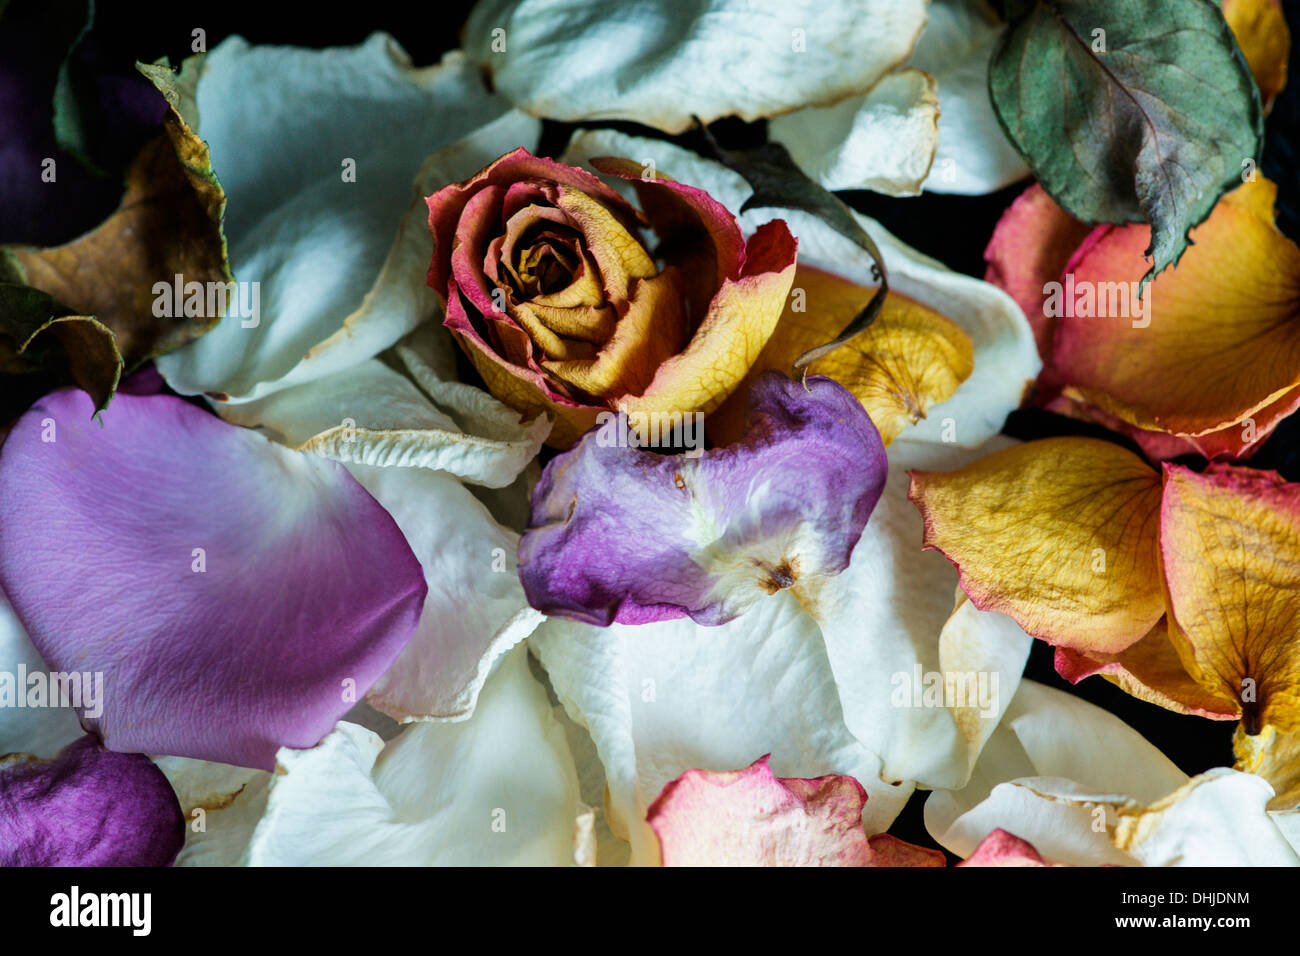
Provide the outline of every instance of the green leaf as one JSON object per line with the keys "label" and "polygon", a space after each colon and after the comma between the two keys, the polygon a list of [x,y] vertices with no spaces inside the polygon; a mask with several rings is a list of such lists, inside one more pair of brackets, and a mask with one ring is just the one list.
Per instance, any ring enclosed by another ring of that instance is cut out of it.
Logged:
{"label": "green leaf", "polygon": [[75,0],[64,5],[68,9],[59,11],[59,15],[72,17],[83,24],[59,67],[53,102],[52,123],[59,146],[71,154],[88,169],[100,175],[107,174],[92,159],[83,106],[72,70],[72,55],[93,25],[95,13],[93,0]]}
{"label": "green leaf", "polygon": [[859,335],[871,325],[883,306],[888,290],[888,278],[879,249],[844,202],[802,172],[782,144],[773,141],[750,150],[726,150],[719,146],[705,126],[700,124],[708,144],[718,160],[741,175],[754,192],[741,206],[742,213],[754,208],[773,207],[795,209],[821,218],[829,226],[864,249],[874,260],[873,272],[881,284],[872,299],[833,340],[801,354],[794,362],[794,369],[804,368]]}
{"label": "green leaf", "polygon": [[1011,0],[1005,4],[1011,23],[989,65],[989,90],[998,119],[1047,192],[1070,214],[1087,223],[1149,222],[1153,230],[1146,254],[1154,260],[1144,282],[1178,260],[1188,243],[1187,232],[1205,219],[1223,194],[1241,183],[1244,160],[1258,160],[1263,132],[1262,110],[1256,85],[1215,0]]}

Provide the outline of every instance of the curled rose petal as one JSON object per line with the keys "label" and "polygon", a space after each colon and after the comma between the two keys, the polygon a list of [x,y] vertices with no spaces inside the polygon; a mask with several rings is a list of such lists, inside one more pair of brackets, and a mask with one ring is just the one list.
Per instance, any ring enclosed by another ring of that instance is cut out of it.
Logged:
{"label": "curled rose petal", "polygon": [[[890,446],[891,460],[928,458],[931,452],[978,448],[1001,431],[1008,412],[1018,407],[1041,367],[1030,326],[1009,296],[986,282],[953,272],[894,238],[879,223],[855,213],[859,223],[875,241],[888,266],[891,290],[956,324],[969,336],[973,350],[973,368],[949,398],[926,407],[927,418],[908,426]],[[585,130],[574,136],[563,157],[569,162],[595,164],[598,157],[616,155],[640,158],[702,190],[737,216],[743,234],[755,237],[772,214],[768,208],[739,212],[754,191],[739,174],[721,164],[664,141],[634,137],[607,130]],[[798,210],[781,210],[782,219],[798,242],[799,269],[811,266],[862,287],[875,285],[874,259],[856,243],[839,234],[818,217]],[[730,403],[743,402],[744,382],[733,391]],[[811,316],[796,315],[803,325]],[[862,354],[845,348],[850,358]],[[772,335],[778,335],[783,315]]]}
{"label": "curled rose petal", "polygon": [[116,753],[105,749],[93,736],[84,736],[47,761],[20,754],[0,757],[0,866],[168,866],[174,860],[184,841],[184,822],[177,798],[163,773],[145,755]]}
{"label": "curled rose petal", "polygon": [[394,661],[414,630],[426,589],[419,563],[389,514],[336,462],[289,451],[171,396],[120,395],[97,424],[84,393],[68,390],[47,396],[16,423],[0,454],[0,583],[49,668],[103,676],[97,708],[83,707],[83,716],[109,747],[270,768],[278,746],[313,746]]}
{"label": "curled rose petal", "polygon": [[[1023,679],[999,726],[986,744],[968,784],[960,789],[935,791],[926,801],[924,816],[927,830],[946,850],[960,857],[971,857],[989,834],[1000,828],[1027,840],[1047,862],[1082,865],[1132,864],[1134,859],[1116,850],[1107,837],[1117,821],[1116,808],[1132,798],[1146,805],[1186,783],[1188,778],[1163,754],[1113,714],[1068,693]],[[1104,810],[1105,829],[1100,827],[1099,806]]]}
{"label": "curled rose petal", "polygon": [[884,485],[887,464],[879,435],[860,405],[847,390],[825,377],[809,377],[805,386],[770,371],[751,390],[748,433],[741,442],[694,457],[659,455],[630,446],[624,421],[615,416],[548,465],[534,494],[531,525],[520,544],[520,576],[531,605],[543,611],[599,625],[659,621],[685,616],[708,626],[726,623],[766,595],[844,569]]}
{"label": "curled rose petal", "polygon": [[943,853],[922,848],[883,834],[867,837],[861,815],[869,795],[853,777],[833,774],[814,779],[775,777],[765,755],[743,770],[716,772],[694,769],[669,782],[647,813],[647,821],[659,839],[664,866],[944,866]]}
{"label": "curled rose petal", "polygon": [[1162,618],[1143,638],[1118,653],[1086,652],[1057,646],[1055,660],[1056,671],[1072,684],[1098,673],[1130,695],[1176,712],[1194,714],[1212,719],[1238,719],[1239,703],[1209,691],[1187,673],[1169,636],[1166,619]]}
{"label": "curled rose petal", "polygon": [[[643,206],[640,212],[589,171],[534,156],[522,147],[504,155],[473,176],[428,196],[429,230],[435,244],[427,281],[446,304],[446,323],[494,395],[522,413],[549,412],[557,421],[548,443],[565,449],[594,425],[603,410],[710,412],[735,389],[776,325],[794,271],[795,241],[781,221],[768,222],[746,241],[732,213],[702,190],[670,180],[632,161],[606,157],[591,163],[603,172],[631,180]],[[663,265],[656,264],[640,235],[645,223],[657,232]]]}
{"label": "curled rose petal", "polygon": [[1230,192],[1192,234],[1193,244],[1178,267],[1160,274],[1149,286],[1140,311],[1129,294],[1129,310],[1115,309],[1146,268],[1142,253],[1146,230],[1143,226],[1098,227],[1065,268],[1075,290],[1073,309],[1059,318],[1051,357],[1071,396],[1082,398],[1134,425],[1186,435],[1199,435],[1229,427],[1269,407],[1300,386],[1300,340],[1294,319],[1300,280],[1300,250],[1273,225],[1276,186],[1260,177]]}

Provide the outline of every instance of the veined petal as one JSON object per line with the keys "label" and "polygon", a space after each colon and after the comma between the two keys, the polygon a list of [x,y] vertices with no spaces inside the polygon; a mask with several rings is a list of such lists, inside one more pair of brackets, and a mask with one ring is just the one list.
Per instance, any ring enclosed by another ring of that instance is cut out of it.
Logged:
{"label": "veined petal", "polygon": [[[959,325],[902,294],[890,292],[871,327],[856,338],[808,366],[808,373],[826,375],[848,388],[866,408],[887,446],[907,428],[927,418],[930,408],[950,398],[973,371],[974,353],[970,337]],[[719,442],[736,441],[744,424],[742,398],[747,385],[768,369],[788,370],[801,354],[838,336],[874,295],[875,291],[814,267],[800,266],[796,271],[792,292],[773,334],[736,393],[708,421],[711,438]]]}
{"label": "veined petal", "polygon": [[1256,80],[1264,107],[1268,108],[1287,82],[1287,67],[1290,48],[1290,33],[1280,0],[1224,0],[1222,7],[1223,14]]}
{"label": "veined petal", "polygon": [[1169,605],[1169,634],[1187,672],[1208,692],[1225,701],[1237,701],[1246,732],[1255,734],[1268,724],[1287,734],[1300,731],[1300,664],[1294,652],[1294,637],[1300,625],[1300,486],[1286,483],[1277,473],[1213,464],[1201,475],[1181,466],[1166,464],[1159,542]]}
{"label": "veined petal", "polygon": [[183,842],[183,823],[177,799],[165,777],[145,755],[109,752],[92,736],[83,736],[49,760],[40,760],[21,753],[0,757],[0,866],[168,866],[173,861]]}
{"label": "veined petal", "polygon": [[[667,784],[648,812],[647,821],[659,839],[664,866],[944,866],[943,853],[916,847],[887,836],[869,838],[862,825],[862,810],[869,797],[859,782],[845,775],[829,775],[815,779],[775,778],[765,755],[743,770],[724,772],[691,770]],[[880,853],[870,840],[879,840]]]}
{"label": "veined petal", "polygon": [[83,718],[110,747],[269,767],[281,745],[312,746],[395,659],[413,632],[426,589],[418,564],[392,518],[336,463],[284,449],[174,397],[119,395],[100,423],[90,421],[90,399],[77,390],[48,395],[17,422],[0,452],[0,584],[51,669],[103,675],[102,715],[83,707]]}
{"label": "veined petal", "polygon": [[473,718],[462,723],[424,723],[411,726],[386,746],[375,733],[344,721],[313,750],[281,750],[267,808],[250,844],[245,862],[257,866],[346,865],[573,865],[580,803],[577,776],[561,729],[553,717],[543,688],[529,673],[526,650],[520,646],[502,660],[489,681]]}
{"label": "veined petal", "polygon": [[1198,435],[1177,435],[1161,430],[1141,428],[1085,401],[1060,393],[1042,406],[1051,411],[1084,421],[1096,423],[1129,438],[1139,446],[1148,460],[1155,462],[1172,459],[1189,454],[1198,454],[1210,460],[1242,460],[1250,457],[1273,432],[1276,427],[1300,405],[1300,388],[1284,394],[1271,404],[1238,422],[1217,430]]}
{"label": "veined petal", "polygon": [[1237,719],[1240,712],[1240,702],[1216,694],[1203,687],[1187,673],[1169,636],[1166,619],[1162,618],[1143,638],[1118,653],[1084,652],[1065,647],[1056,648],[1055,667],[1060,675],[1073,683],[1099,673],[1130,695],[1176,712],[1194,714],[1212,719]]}
{"label": "veined petal", "polygon": [[916,0],[869,0],[850,6],[825,6],[803,0],[759,8],[730,0],[694,0],[686,6],[656,0],[630,9],[610,0],[491,0],[476,6],[465,28],[464,47],[471,57],[491,75],[494,88],[532,114],[565,121],[628,119],[676,134],[688,128],[696,116],[706,122],[734,114],[750,122],[810,105],[824,105],[867,91],[909,55],[925,21],[925,4]]}
{"label": "veined petal", "polygon": [[1026,443],[994,454],[954,473],[913,472],[910,495],[925,516],[925,547],[939,549],[960,571],[963,588],[978,607],[1007,613],[1035,637],[1084,651],[1118,652],[1142,638],[1165,613],[1156,546],[1161,489],[1159,476],[1137,456],[1115,444],[1087,438],[1054,438]]}
{"label": "veined petal", "polygon": [[815,377],[802,384],[769,372],[750,392],[749,429],[743,442],[693,456],[664,456],[629,446],[626,422],[616,416],[549,464],[535,493],[531,525],[520,544],[520,575],[531,604],[543,611],[597,624],[648,622],[686,615],[705,625],[728,622],[765,595],[842,571],[881,491],[886,468],[883,446],[873,425],[851,394],[827,378]]}

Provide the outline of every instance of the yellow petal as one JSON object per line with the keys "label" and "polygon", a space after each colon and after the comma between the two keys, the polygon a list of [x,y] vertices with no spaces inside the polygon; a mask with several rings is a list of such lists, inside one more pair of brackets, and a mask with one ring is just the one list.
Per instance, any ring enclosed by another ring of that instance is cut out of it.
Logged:
{"label": "yellow petal", "polygon": [[582,192],[571,189],[561,189],[556,203],[575,223],[582,233],[586,248],[591,254],[599,267],[607,297],[613,301],[621,301],[628,296],[632,279],[653,277],[659,271],[639,240],[631,235],[615,215],[605,206]]}
{"label": "yellow petal", "polygon": [[1269,724],[1286,733],[1300,732],[1300,599],[1300,486],[1284,482],[1275,472],[1212,465],[1202,475],[1177,465],[1167,465],[1161,518],[1160,547],[1170,615],[1170,635],[1187,671],[1201,686],[1221,697],[1238,701],[1247,733],[1256,733]]}
{"label": "yellow petal", "polygon": [[1290,810],[1300,805],[1300,735],[1281,732],[1271,725],[1262,728],[1260,734],[1250,735],[1240,725],[1232,741],[1236,758],[1235,769],[1264,777],[1274,788],[1276,795],[1268,804],[1268,808]]}
{"label": "yellow petal", "polygon": [[1289,31],[1280,0],[1223,0],[1222,12],[1238,43],[1260,90],[1262,100],[1266,109],[1286,85],[1290,40]]}
{"label": "yellow petal", "polygon": [[540,413],[547,413],[555,419],[553,428],[547,439],[547,444],[562,450],[570,447],[584,433],[596,425],[600,408],[595,407],[564,404],[548,397],[537,384],[519,375],[517,366],[507,364],[505,360],[491,355],[480,345],[466,339],[463,333],[453,329],[452,333],[494,397],[530,418]]}
{"label": "yellow petal", "polygon": [[626,312],[618,321],[609,340],[592,359],[544,362],[543,366],[552,374],[592,396],[601,397],[642,391],[649,385],[662,362],[681,348],[685,335],[685,320],[682,308],[680,281],[676,268],[670,267],[655,277],[634,280]]}
{"label": "yellow petal", "polygon": [[[809,373],[829,376],[850,390],[865,407],[887,445],[907,427],[924,419],[932,406],[948,399],[973,371],[974,349],[969,335],[957,324],[899,292],[891,291],[870,329],[807,367]],[[818,268],[798,266],[791,296],[773,334],[747,378],[746,385],[767,369],[776,368],[788,372],[799,355],[838,336],[876,292]],[[748,388],[741,386],[734,399],[716,413],[709,425],[714,440],[724,443],[735,440],[743,430],[743,397]]]}
{"label": "yellow petal", "polygon": [[1156,623],[1164,612],[1156,545],[1161,484],[1159,476],[1140,458],[1117,445],[1089,438],[1054,438],[1023,444],[995,454],[952,473],[913,471],[910,497],[919,507],[925,520],[924,547],[938,549],[958,568],[963,588],[979,609],[1005,612],[1033,636],[1085,652],[1116,653],[1141,639]]}
{"label": "yellow petal", "polygon": [[712,412],[740,385],[775,329],[795,274],[795,243],[784,223],[778,219],[761,226],[748,241],[746,271],[736,278],[726,280],[711,301],[707,313],[684,350],[662,363],[649,386],[639,393],[630,393],[618,399],[617,406],[629,412],[667,413]]}
{"label": "yellow petal", "polygon": [[1176,712],[1218,719],[1236,719],[1239,713],[1237,700],[1222,697],[1204,688],[1187,673],[1169,636],[1166,619],[1162,618],[1148,634],[1134,644],[1115,654],[1096,653],[1086,654],[1066,648],[1057,648],[1056,669],[1059,674],[1074,683],[1093,674],[1099,674],[1130,695]]}

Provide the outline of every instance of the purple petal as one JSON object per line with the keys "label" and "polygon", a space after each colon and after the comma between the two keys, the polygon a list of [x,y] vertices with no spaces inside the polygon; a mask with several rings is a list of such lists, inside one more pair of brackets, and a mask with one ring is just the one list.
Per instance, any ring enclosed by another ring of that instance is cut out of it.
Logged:
{"label": "purple petal", "polygon": [[94,737],[86,736],[71,744],[50,760],[39,760],[23,755],[0,756],[0,866],[170,866],[184,842],[184,820],[179,802],[166,777],[147,756],[106,751]]}
{"label": "purple petal", "polygon": [[748,430],[743,441],[696,457],[659,455],[628,446],[626,422],[612,418],[548,464],[533,497],[531,523],[519,546],[519,571],[529,603],[544,612],[599,625],[645,623],[689,616],[699,624],[718,625],[731,620],[768,593],[843,571],[883,488],[888,464],[879,434],[862,406],[846,389],[827,377],[811,376],[805,386],[771,371],[758,380],[748,395]]}
{"label": "purple petal", "polygon": [[278,747],[313,747],[371,686],[399,654],[415,628],[426,590],[421,568],[393,519],[342,467],[333,461],[285,449],[173,396],[120,394],[95,423],[89,398],[77,389],[47,395],[17,422],[0,452],[0,584],[51,671],[103,672],[102,716],[83,709],[84,722],[113,750],[168,754],[270,769]]}

